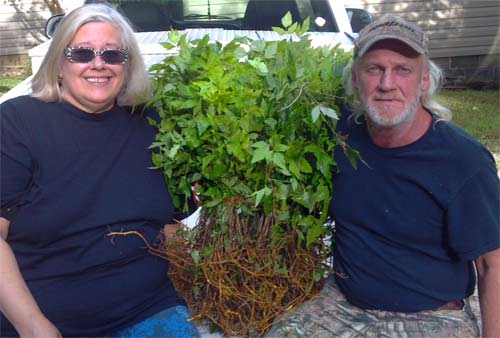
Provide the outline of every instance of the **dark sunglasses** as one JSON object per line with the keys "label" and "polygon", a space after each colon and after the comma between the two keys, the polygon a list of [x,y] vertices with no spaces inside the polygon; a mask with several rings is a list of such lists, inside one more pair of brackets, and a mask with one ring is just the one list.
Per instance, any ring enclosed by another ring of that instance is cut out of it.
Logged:
{"label": "dark sunglasses", "polygon": [[88,47],[66,47],[64,51],[66,58],[72,63],[88,63],[95,59],[99,55],[105,64],[117,65],[126,63],[128,59],[128,54],[127,50],[123,49],[115,49],[111,48],[100,51],[97,51],[92,48]]}

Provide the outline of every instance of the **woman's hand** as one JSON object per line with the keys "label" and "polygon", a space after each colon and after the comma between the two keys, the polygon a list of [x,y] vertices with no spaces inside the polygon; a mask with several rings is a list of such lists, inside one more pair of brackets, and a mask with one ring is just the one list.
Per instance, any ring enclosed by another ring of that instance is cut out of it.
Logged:
{"label": "woman's hand", "polygon": [[58,338],[62,338],[62,334],[46,317],[42,316],[39,318],[33,320],[31,334],[29,332],[27,336],[36,338],[37,337]]}
{"label": "woman's hand", "polygon": [[178,223],[165,224],[163,230],[165,241],[176,241],[180,239],[178,235],[177,234],[178,231],[184,228],[184,225],[180,222],[176,222]]}

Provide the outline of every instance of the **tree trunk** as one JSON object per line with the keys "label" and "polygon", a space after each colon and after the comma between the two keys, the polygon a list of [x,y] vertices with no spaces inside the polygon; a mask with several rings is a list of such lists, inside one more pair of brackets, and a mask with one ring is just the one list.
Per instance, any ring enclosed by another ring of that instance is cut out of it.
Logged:
{"label": "tree trunk", "polygon": [[48,7],[52,15],[60,14],[64,14],[64,11],[61,6],[59,2],[59,0],[44,0],[44,1]]}

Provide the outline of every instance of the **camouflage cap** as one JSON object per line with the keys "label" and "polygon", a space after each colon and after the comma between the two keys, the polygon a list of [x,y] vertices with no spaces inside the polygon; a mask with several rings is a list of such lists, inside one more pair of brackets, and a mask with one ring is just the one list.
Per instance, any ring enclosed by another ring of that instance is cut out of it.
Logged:
{"label": "camouflage cap", "polygon": [[428,54],[427,43],[428,45],[428,38],[422,29],[416,25],[392,14],[385,14],[375,21],[361,30],[355,42],[354,55],[356,57],[360,57],[364,55],[375,42],[387,39],[396,39],[406,44],[420,54]]}

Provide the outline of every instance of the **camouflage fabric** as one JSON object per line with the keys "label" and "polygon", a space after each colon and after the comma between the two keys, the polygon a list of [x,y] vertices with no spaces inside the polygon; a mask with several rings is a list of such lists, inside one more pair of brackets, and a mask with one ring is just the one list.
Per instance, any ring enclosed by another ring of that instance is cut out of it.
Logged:
{"label": "camouflage fabric", "polygon": [[286,314],[275,322],[271,330],[266,337],[315,337],[319,338],[332,337],[352,338],[375,337],[442,338],[446,337],[465,338],[479,337],[479,328],[475,317],[470,307],[469,301],[465,300],[465,306],[463,310],[440,310],[424,311],[413,313],[405,313],[371,310],[364,310],[349,303],[338,289],[333,278],[330,278],[317,299],[310,300],[297,309]]}

